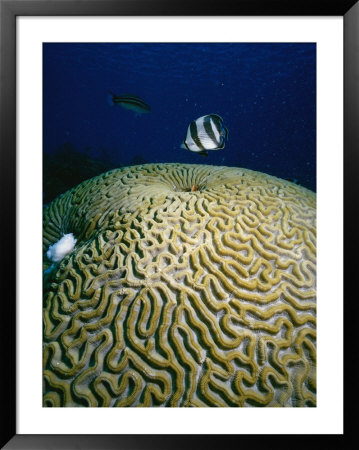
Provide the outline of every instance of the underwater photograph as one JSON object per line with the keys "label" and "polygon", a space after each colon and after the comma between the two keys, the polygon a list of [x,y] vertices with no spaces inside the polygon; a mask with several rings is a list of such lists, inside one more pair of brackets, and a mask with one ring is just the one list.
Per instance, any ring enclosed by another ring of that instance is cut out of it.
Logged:
{"label": "underwater photograph", "polygon": [[212,43],[43,43],[43,407],[316,407],[316,43]]}

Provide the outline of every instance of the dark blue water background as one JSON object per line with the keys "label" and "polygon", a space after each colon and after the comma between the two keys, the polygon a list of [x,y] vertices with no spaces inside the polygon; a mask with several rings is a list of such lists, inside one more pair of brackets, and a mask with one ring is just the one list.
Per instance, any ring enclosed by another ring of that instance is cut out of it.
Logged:
{"label": "dark blue water background", "polygon": [[[72,154],[85,155],[84,165],[90,160],[101,161],[110,168],[139,163],[176,162],[236,166],[264,172],[278,177],[292,180],[312,190],[316,189],[316,45],[309,43],[259,43],[129,44],[48,43],[43,45],[43,140],[44,158],[56,155],[71,167]],[[209,152],[208,158],[180,148],[188,126],[192,120],[209,113],[220,114],[230,134],[224,150]],[[110,107],[107,98],[110,90],[120,96],[128,92],[142,97],[151,107],[151,113],[138,116],[120,106]],[[44,163],[44,181],[47,175]],[[61,178],[61,169],[55,173]]]}

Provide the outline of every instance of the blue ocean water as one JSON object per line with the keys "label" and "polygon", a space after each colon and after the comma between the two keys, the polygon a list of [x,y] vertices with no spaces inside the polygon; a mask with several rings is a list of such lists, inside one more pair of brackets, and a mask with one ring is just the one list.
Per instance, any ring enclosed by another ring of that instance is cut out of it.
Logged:
{"label": "blue ocean water", "polygon": [[[82,178],[88,178],[97,173],[86,172],[85,164],[92,164],[93,171],[147,162],[176,162],[235,166],[260,171],[295,182],[316,191],[316,45],[311,43],[83,43],[45,43],[43,47],[43,114],[44,196],[47,202],[64,188],[60,181],[54,188],[54,176],[66,176],[66,167],[74,170],[67,183],[76,185],[81,177],[79,168],[75,170],[77,161],[84,171]],[[210,151],[207,157],[180,148],[189,124],[192,120],[210,113],[220,114],[230,133],[224,150]],[[121,95],[130,93],[139,96],[151,106],[151,112],[140,116],[119,106],[111,107],[108,102],[109,91]]]}

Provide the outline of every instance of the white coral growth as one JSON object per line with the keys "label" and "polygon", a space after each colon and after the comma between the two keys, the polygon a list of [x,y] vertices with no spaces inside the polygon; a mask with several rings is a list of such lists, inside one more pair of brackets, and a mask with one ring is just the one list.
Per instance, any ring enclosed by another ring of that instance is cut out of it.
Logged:
{"label": "white coral growth", "polygon": [[52,262],[57,262],[61,260],[74,249],[75,245],[77,241],[72,233],[64,234],[62,238],[54,244],[50,246],[46,253],[49,260],[54,261]]}

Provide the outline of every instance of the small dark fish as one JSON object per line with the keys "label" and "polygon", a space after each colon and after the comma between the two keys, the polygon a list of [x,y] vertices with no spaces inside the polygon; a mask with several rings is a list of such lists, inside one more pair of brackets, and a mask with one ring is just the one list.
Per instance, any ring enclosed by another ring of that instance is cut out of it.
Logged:
{"label": "small dark fish", "polygon": [[108,98],[109,104],[112,106],[121,105],[123,108],[128,109],[133,111],[137,114],[142,114],[150,112],[151,109],[149,105],[144,102],[140,97],[131,94],[127,94],[120,96],[114,95],[116,94],[111,93]]}
{"label": "small dark fish", "polygon": [[228,130],[223,124],[223,120],[218,114],[210,114],[201,117],[191,122],[188,128],[187,133],[181,147],[200,154],[204,156],[208,156],[207,150],[216,150],[223,149],[225,145],[225,139],[228,139]]}

